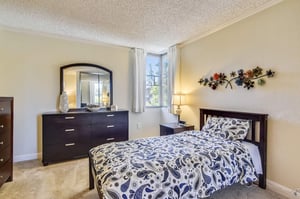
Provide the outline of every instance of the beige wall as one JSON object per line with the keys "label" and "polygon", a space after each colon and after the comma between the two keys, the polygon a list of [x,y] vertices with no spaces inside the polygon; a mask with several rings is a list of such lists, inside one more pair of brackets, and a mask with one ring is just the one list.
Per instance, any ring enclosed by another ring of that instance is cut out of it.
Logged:
{"label": "beige wall", "polygon": [[[41,119],[40,115],[44,112],[53,111],[57,110],[57,104],[59,93],[59,67],[63,65],[78,62],[87,62],[101,65],[108,68],[113,71],[113,102],[121,108],[126,109],[130,109],[131,105],[131,69],[129,65],[129,49],[110,45],[86,43],[72,40],[68,40],[29,33],[15,32],[4,28],[0,28],[0,96],[13,96],[15,100],[14,129],[14,161],[33,159],[41,152]],[[160,109],[147,109],[146,113],[138,114],[134,114],[130,112],[130,131],[129,135],[130,139],[141,137],[159,135]],[[142,128],[137,128],[138,124]]]}
{"label": "beige wall", "polygon": [[[217,108],[231,110],[266,113],[269,114],[268,143],[268,156],[267,167],[268,171],[267,175],[268,179],[286,187],[293,189],[300,186],[300,106],[299,102],[300,94],[300,7],[300,0],[286,0],[275,6],[206,37],[182,47],[181,61],[182,75],[182,89],[190,94],[192,104],[183,111],[183,118],[191,123],[199,125],[199,107]],[[256,66],[260,66],[265,69],[271,69],[277,72],[274,78],[266,79],[266,85],[249,90],[242,88],[227,89],[221,88],[214,91],[207,87],[200,86],[197,82],[202,76],[213,74],[215,72],[224,72],[228,74],[233,70],[244,69],[250,69]]]}
{"label": "beige wall", "polygon": [[[245,111],[269,113],[268,150],[268,179],[292,189],[300,186],[300,173],[298,169],[300,164],[299,154],[300,150],[300,108],[299,104],[300,72],[300,0],[284,0],[283,2],[267,10],[255,15],[214,34],[182,47],[182,64],[181,87],[183,91],[189,93],[191,105],[183,107],[182,119],[199,126],[199,107],[206,107]],[[57,109],[57,103],[59,92],[59,66],[76,62],[89,62],[104,66],[112,70],[114,75],[114,103],[122,108],[130,109],[131,103],[131,70],[128,57],[129,49],[107,45],[86,43],[72,40],[67,40],[39,35],[11,31],[0,27],[0,96],[15,96],[14,151],[15,160],[33,159],[41,150],[41,113]],[[248,91],[242,88],[211,90],[207,87],[200,86],[197,82],[202,75],[209,75],[215,72],[229,72],[242,68],[247,69],[257,65],[275,70],[277,76],[267,80],[267,84]],[[158,135],[159,130],[160,114],[164,115],[162,121],[174,120],[173,117],[166,116],[166,110],[148,109],[145,114],[130,114],[130,139],[134,138]]]}

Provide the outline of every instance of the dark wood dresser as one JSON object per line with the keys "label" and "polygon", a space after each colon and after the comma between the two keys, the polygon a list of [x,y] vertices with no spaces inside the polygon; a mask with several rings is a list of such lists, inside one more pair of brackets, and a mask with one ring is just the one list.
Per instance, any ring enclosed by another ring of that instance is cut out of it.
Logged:
{"label": "dark wood dresser", "polygon": [[13,144],[13,98],[11,97],[0,97],[0,188],[5,182],[12,181],[13,177]]}
{"label": "dark wood dresser", "polygon": [[102,144],[115,141],[123,141],[128,140],[128,111],[123,111],[110,111],[88,112],[87,111],[62,113],[54,112],[56,113],[46,113],[42,115],[43,131],[43,159],[42,161],[45,166],[51,163],[80,158],[88,156],[88,151],[93,147]]}
{"label": "dark wood dresser", "polygon": [[182,132],[182,131],[193,130],[194,130],[194,125],[185,124],[180,125],[177,123],[168,123],[164,124],[160,124],[160,134],[161,136],[165,135],[169,135]]}

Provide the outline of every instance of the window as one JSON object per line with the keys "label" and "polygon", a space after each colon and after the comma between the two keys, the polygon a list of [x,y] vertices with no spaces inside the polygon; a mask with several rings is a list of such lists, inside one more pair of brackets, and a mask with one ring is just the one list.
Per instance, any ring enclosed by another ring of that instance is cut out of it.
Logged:
{"label": "window", "polygon": [[168,95],[169,97],[168,84],[169,80],[168,79],[168,65],[167,54],[147,54],[146,63],[146,97],[145,95],[146,103],[146,107],[158,107],[167,106],[168,104]]}

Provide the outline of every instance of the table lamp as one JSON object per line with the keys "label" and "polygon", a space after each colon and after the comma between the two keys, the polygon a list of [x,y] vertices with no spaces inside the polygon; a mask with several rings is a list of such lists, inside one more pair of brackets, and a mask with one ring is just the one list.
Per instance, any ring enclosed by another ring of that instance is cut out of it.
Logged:
{"label": "table lamp", "polygon": [[182,112],[181,108],[180,107],[181,105],[185,105],[186,101],[185,100],[185,95],[183,94],[173,94],[172,99],[172,105],[178,106],[177,107],[175,111],[176,114],[178,118],[178,124],[180,124],[180,115]]}

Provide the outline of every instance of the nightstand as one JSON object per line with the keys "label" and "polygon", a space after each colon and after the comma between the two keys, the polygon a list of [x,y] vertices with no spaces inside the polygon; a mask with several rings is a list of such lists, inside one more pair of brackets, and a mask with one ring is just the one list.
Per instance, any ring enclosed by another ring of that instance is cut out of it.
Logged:
{"label": "nightstand", "polygon": [[164,124],[160,124],[160,134],[161,136],[165,135],[169,135],[177,133],[184,131],[190,130],[194,130],[194,125],[184,124],[180,125],[177,123],[168,123]]}

